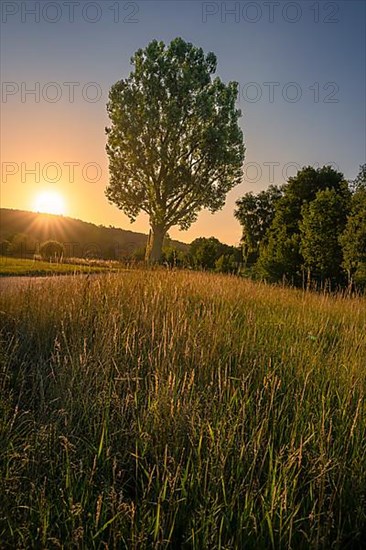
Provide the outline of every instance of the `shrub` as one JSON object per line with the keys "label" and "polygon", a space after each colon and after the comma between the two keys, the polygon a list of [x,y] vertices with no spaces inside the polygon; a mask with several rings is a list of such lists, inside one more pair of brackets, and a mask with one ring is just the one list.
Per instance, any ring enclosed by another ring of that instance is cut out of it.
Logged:
{"label": "shrub", "polygon": [[60,261],[64,254],[64,248],[63,244],[57,241],[53,240],[49,240],[45,242],[40,246],[40,254],[43,260],[51,261],[50,260]]}

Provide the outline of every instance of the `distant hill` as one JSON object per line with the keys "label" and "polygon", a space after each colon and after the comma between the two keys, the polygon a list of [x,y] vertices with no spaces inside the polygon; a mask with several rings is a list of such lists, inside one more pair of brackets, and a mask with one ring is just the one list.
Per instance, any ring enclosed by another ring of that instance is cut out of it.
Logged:
{"label": "distant hill", "polygon": [[[16,234],[25,234],[27,238],[27,253],[31,254],[37,249],[37,245],[49,239],[53,239],[63,243],[68,256],[77,257],[96,257],[116,259],[127,256],[137,249],[145,247],[148,235],[113,227],[98,226],[91,223],[67,217],[12,209],[0,209],[0,241],[11,240]],[[171,244],[177,248],[185,251],[189,248],[187,244],[172,240]]]}

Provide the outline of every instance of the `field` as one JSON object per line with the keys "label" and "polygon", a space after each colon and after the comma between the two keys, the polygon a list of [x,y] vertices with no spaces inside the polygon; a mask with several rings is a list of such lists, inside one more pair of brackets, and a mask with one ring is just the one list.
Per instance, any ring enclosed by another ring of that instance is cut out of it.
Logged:
{"label": "field", "polygon": [[0,256],[0,277],[9,276],[40,276],[57,275],[83,273],[91,273],[104,272],[109,269],[107,265],[105,267],[88,265],[83,265],[63,263],[52,263],[45,261],[38,261],[7,256]]}
{"label": "field", "polygon": [[362,548],[366,535],[366,411],[365,407],[366,299],[334,297],[257,284],[230,276],[196,273],[137,270],[95,278],[62,277],[22,289],[9,288],[1,295],[0,410],[0,547],[5,548],[142,548],[254,549]]}

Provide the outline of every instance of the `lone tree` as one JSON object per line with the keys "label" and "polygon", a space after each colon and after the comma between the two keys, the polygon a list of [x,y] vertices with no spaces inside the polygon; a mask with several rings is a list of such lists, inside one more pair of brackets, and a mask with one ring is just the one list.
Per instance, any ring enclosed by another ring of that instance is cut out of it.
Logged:
{"label": "lone tree", "polygon": [[202,50],[177,37],[167,47],[163,42],[153,41],[144,49],[138,50],[130,61],[134,68],[128,78],[119,81],[111,87],[107,109],[111,124],[106,130],[110,177],[106,192],[107,198],[126,214],[132,223],[141,211],[148,213],[151,229],[145,259],[154,262],[160,261],[164,236],[171,227],[177,225],[182,229],[187,229],[197,218],[198,213],[205,207],[213,213],[223,207],[227,192],[241,181],[244,154],[243,135],[238,123],[241,114],[235,105],[238,93],[238,86],[236,82],[225,84],[217,77],[212,77],[216,70],[216,56],[210,52],[206,56]]}

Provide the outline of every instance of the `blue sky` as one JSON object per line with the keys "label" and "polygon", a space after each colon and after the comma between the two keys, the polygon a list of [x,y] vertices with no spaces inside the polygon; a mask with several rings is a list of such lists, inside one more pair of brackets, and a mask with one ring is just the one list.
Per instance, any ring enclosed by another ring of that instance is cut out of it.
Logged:
{"label": "blue sky", "polygon": [[[133,52],[155,38],[167,42],[178,36],[216,54],[218,59],[218,74],[224,81],[237,80],[240,86],[239,105],[243,112],[241,121],[247,147],[244,181],[228,195],[226,207],[218,214],[201,213],[197,223],[184,233],[174,229],[170,232],[173,237],[188,241],[198,236],[215,236],[228,243],[237,243],[240,238],[240,226],[233,216],[235,200],[248,190],[257,192],[272,183],[280,184],[300,166],[332,163],[349,178],[354,178],[366,155],[366,124],[365,1],[235,2],[159,1],[117,2],[110,0],[97,2],[75,2],[74,21],[70,21],[68,4],[64,2],[2,2],[1,81],[11,84],[3,92],[3,115],[1,125],[2,161],[28,165],[37,161],[42,165],[55,162],[61,165],[65,162],[96,163],[101,167],[101,178],[95,183],[86,182],[79,173],[72,183],[64,172],[55,186],[66,197],[68,215],[97,223],[109,224],[140,231],[148,231],[148,221],[142,215],[132,227],[125,216],[105,200],[104,191],[108,176],[104,129],[108,122],[105,107],[109,88],[117,80],[126,76],[131,69],[129,61]],[[20,171],[2,183],[1,203],[3,207],[31,209],[31,199],[47,182],[34,182],[30,176],[19,182]],[[100,100],[87,101],[81,90],[90,81],[97,84],[86,89],[91,93],[100,90]],[[62,94],[56,103],[46,100],[53,87],[48,83],[56,83]],[[81,83],[75,89],[75,100],[71,104],[67,82]],[[39,100],[21,90],[34,88],[39,83]],[[26,10],[39,9],[39,22]]]}

